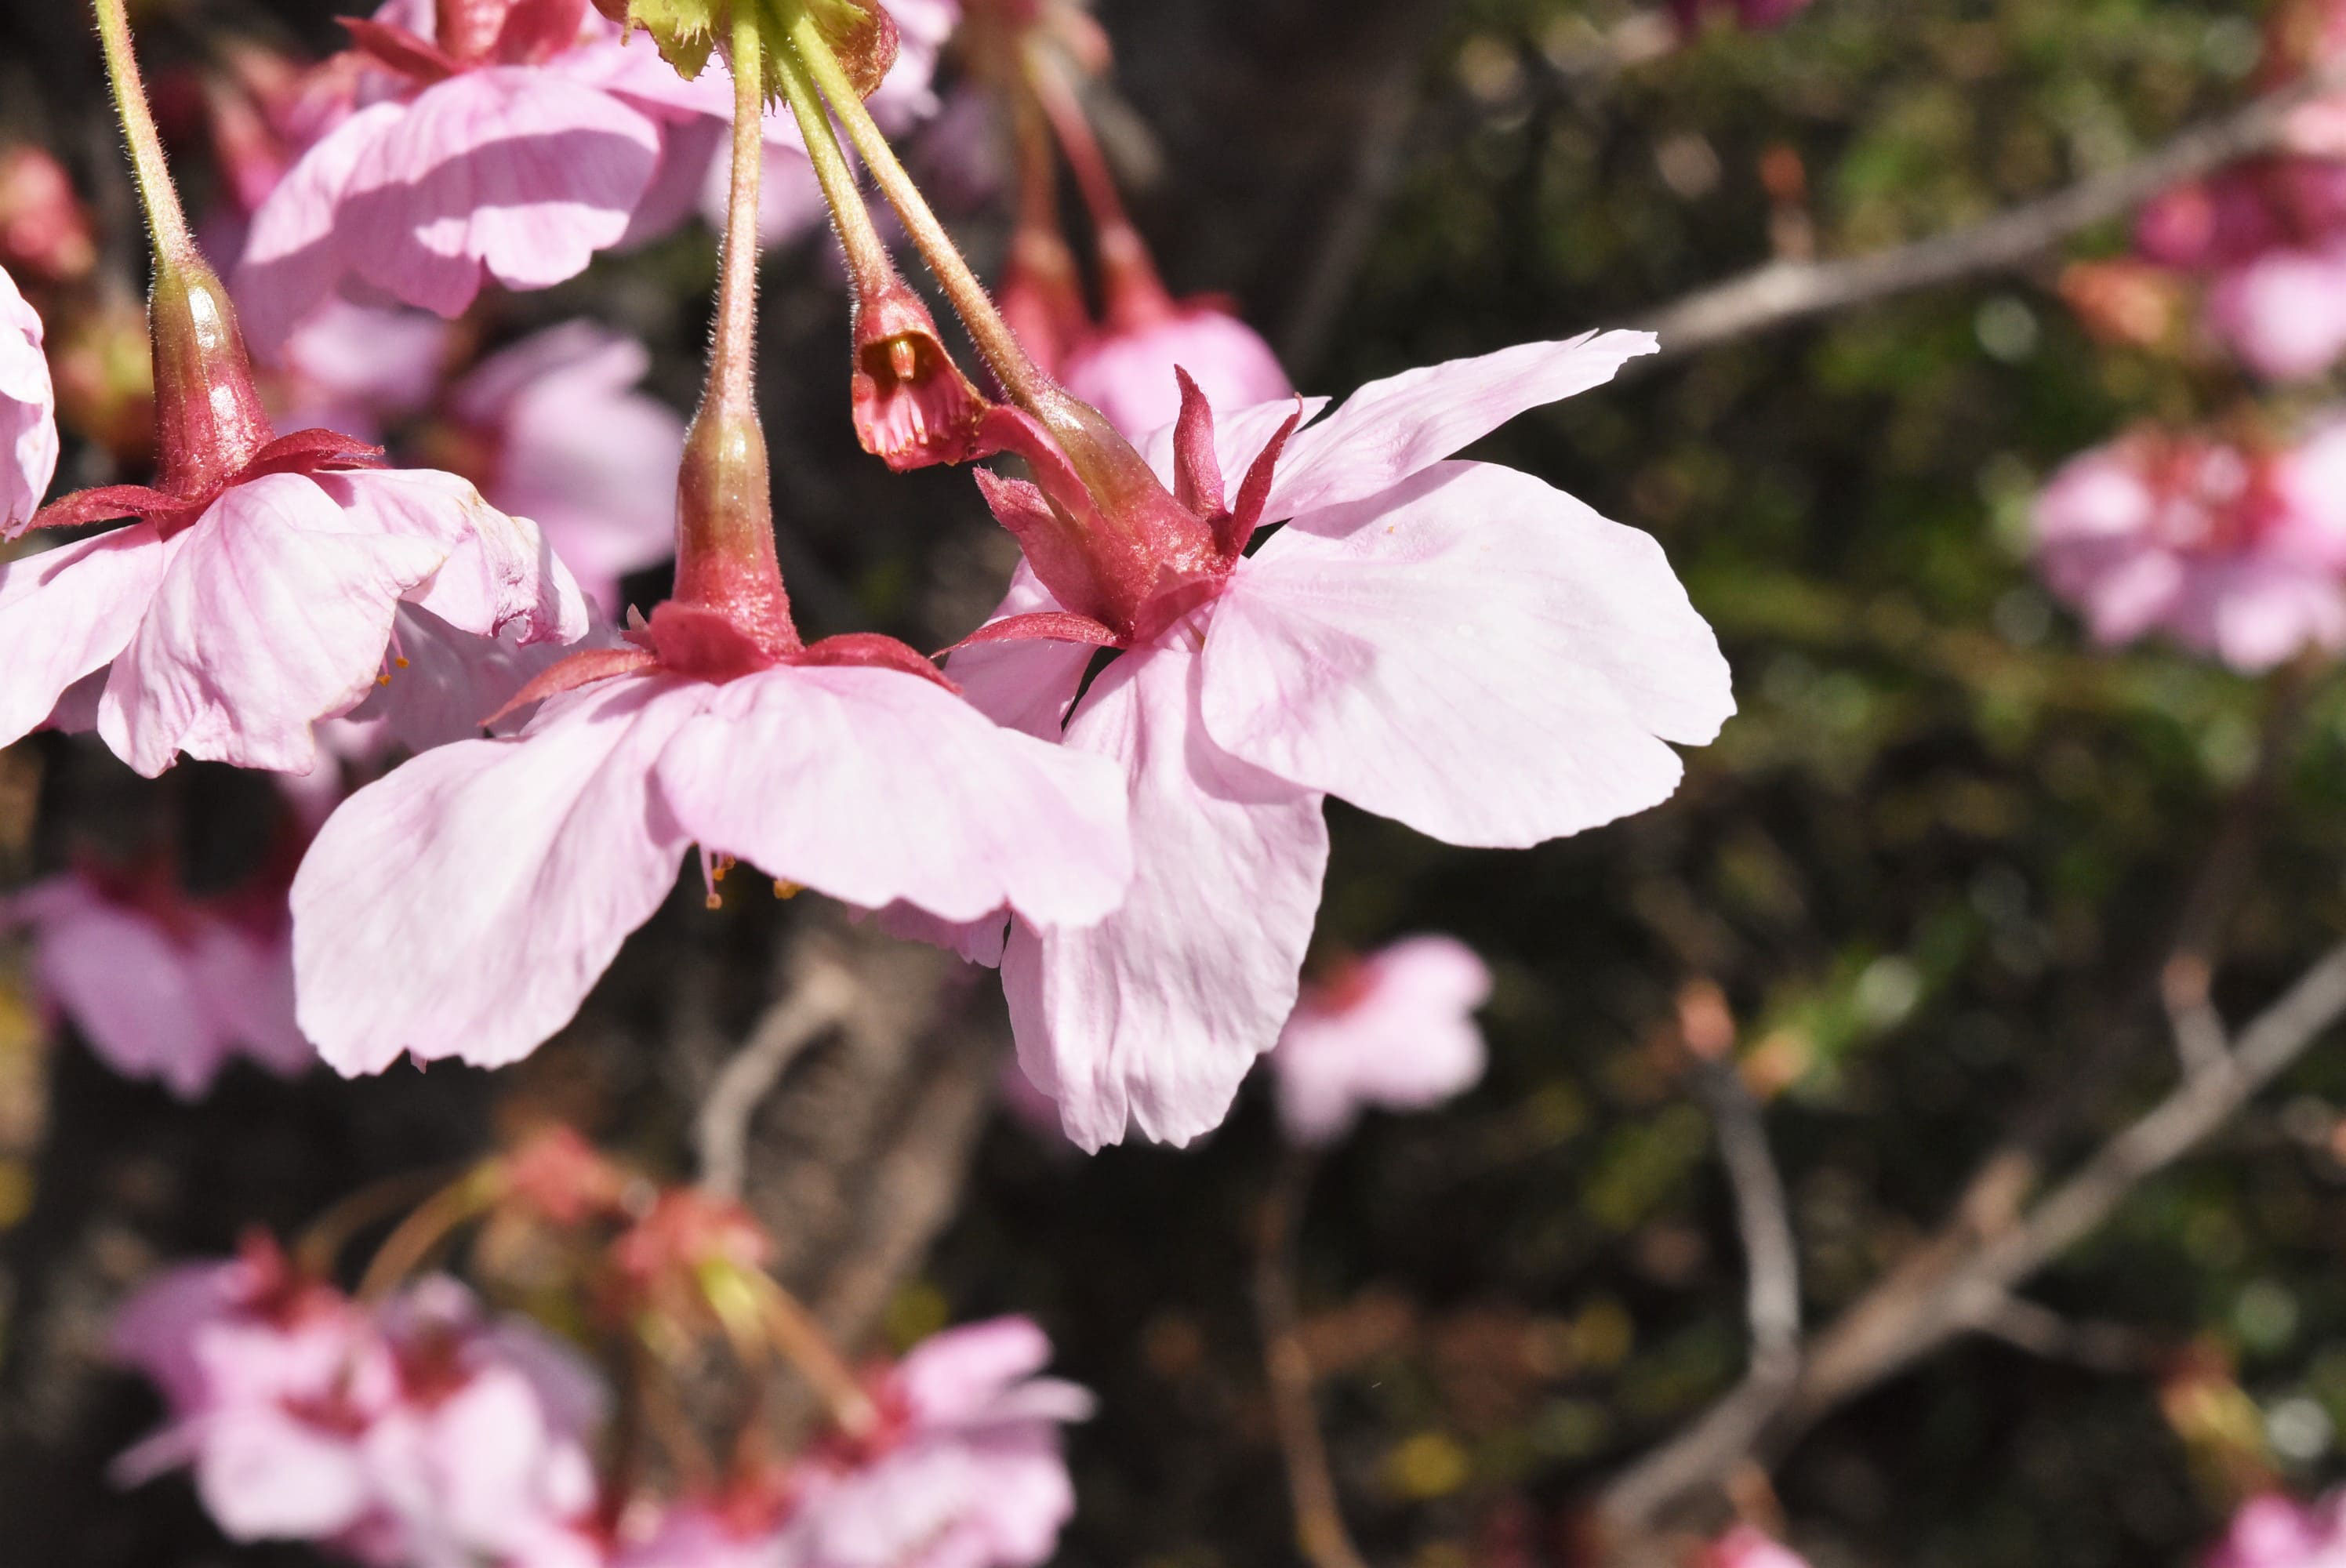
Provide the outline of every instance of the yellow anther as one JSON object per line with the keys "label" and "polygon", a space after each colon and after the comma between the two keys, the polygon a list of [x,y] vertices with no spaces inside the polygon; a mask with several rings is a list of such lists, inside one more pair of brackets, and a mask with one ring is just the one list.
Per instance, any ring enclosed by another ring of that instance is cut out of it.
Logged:
{"label": "yellow anther", "polygon": [[772,883],[774,894],[777,899],[786,901],[793,899],[805,890],[802,884],[778,879]]}
{"label": "yellow anther", "polygon": [[705,903],[707,910],[717,911],[722,908],[722,896],[713,890],[707,894]]}
{"label": "yellow anther", "polygon": [[900,337],[891,341],[888,347],[891,370],[899,381],[911,381],[918,372],[918,353],[914,342],[909,338]]}
{"label": "yellow anther", "polygon": [[404,657],[396,657],[394,660],[395,668],[403,670],[410,667],[410,661]]}

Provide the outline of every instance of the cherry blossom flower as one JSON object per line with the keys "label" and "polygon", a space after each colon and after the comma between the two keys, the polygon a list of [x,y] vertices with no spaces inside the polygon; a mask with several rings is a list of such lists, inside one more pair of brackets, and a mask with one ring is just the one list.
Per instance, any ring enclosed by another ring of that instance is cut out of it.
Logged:
{"label": "cherry blossom flower", "polygon": [[2346,419],[2331,417],[2296,447],[2269,452],[2210,435],[2143,429],[2073,459],[2055,473],[2035,503],[2038,566],[2055,593],[2083,613],[2096,641],[2118,645],[2160,630],[2189,647],[2249,672],[2270,668],[2306,650],[2346,647]]}
{"label": "cherry blossom flower", "polygon": [[2297,380],[2320,373],[2346,350],[2346,160],[2290,154],[2253,160],[2165,192],[2145,208],[2137,224],[2137,249],[2145,258],[2168,267],[2205,276],[2208,282],[2207,323],[2256,372],[2272,379]]}
{"label": "cherry blossom flower", "polygon": [[684,421],[668,406],[637,390],[651,361],[641,342],[579,320],[536,333],[488,359],[454,389],[450,401],[454,444],[465,454],[455,461],[498,506],[536,522],[560,559],[607,612],[617,616],[619,578],[664,561],[673,549],[675,500],[685,432]]}
{"label": "cherry blossom flower", "polygon": [[[588,651],[548,671],[520,695],[544,705],[515,739],[466,741],[433,750],[352,796],[321,829],[291,889],[300,1020],[326,1059],[346,1074],[380,1071],[404,1053],[497,1065],[524,1056],[570,1019],[622,942],[665,901],[687,849],[699,842],[711,889],[737,856],[770,876],[876,910],[902,901],[946,921],[971,921],[1007,902],[1045,929],[1103,919],[1131,876],[1124,800],[1111,767],[994,724],[908,647],[868,633],[802,643],[775,562],[768,467],[752,392],[756,187],[762,161],[754,114],[736,121],[735,190],[709,391],[688,440],[677,508],[677,591],[618,648]],[[737,88],[753,107],[760,71],[758,59],[736,61]]]}
{"label": "cherry blossom flower", "polygon": [[[1652,339],[1619,331],[1507,350],[1372,383],[1322,422],[1290,433],[1325,402],[1246,410],[1216,431],[1204,397],[1191,393],[1181,425],[1149,443],[1173,494],[1081,409],[1050,408],[1049,442],[1026,448],[1043,485],[980,477],[998,516],[1020,536],[1028,560],[994,620],[954,657],[952,672],[987,711],[1038,733],[1057,733],[1097,646],[1121,648],[1066,721],[1065,744],[1118,762],[1131,788],[1137,877],[1125,906],[1098,926],[1045,932],[1014,921],[1003,965],[1023,1066],[1059,1103],[1069,1135],[1086,1148],[1118,1140],[1130,1122],[1150,1137],[1183,1142],[1217,1125],[1253,1057],[1272,1044],[1292,1009],[1328,850],[1321,801],[1331,792],[1454,844],[1519,848],[1599,825],[1666,799],[1682,773],[1672,745],[1707,742],[1733,709],[1725,661],[1654,543],[1533,478],[1495,465],[1442,461],[1518,412],[1601,383]],[[1232,501],[1222,489],[1225,466],[1248,475]],[[1289,524],[1250,554],[1259,524]]]}
{"label": "cherry blossom flower", "polygon": [[1807,1561],[1752,1525],[1739,1523],[1707,1547],[1702,1556],[1703,1568],[1808,1568]]}
{"label": "cherry blossom flower", "polygon": [[44,349],[42,321],[5,270],[0,270],[0,538],[13,535],[37,509],[54,474],[59,453],[55,392]]}
{"label": "cherry blossom flower", "polygon": [[1118,430],[1137,440],[1174,423],[1181,408],[1177,370],[1186,372],[1215,405],[1236,410],[1290,396],[1293,390],[1279,361],[1261,336],[1214,300],[1172,301],[1158,291],[1162,308],[1111,311],[1110,324],[1069,355],[1060,377],[1069,392],[1100,410]]}
{"label": "cherry blossom flower", "polygon": [[1471,1086],[1484,1073],[1486,1047],[1472,1015],[1488,997],[1491,979],[1487,967],[1465,944],[1445,936],[1417,936],[1395,942],[1365,958],[1345,962],[1322,982],[1307,986],[1269,1060],[1277,1074],[1280,1118],[1289,1136],[1301,1145],[1322,1145],[1341,1137],[1366,1105],[1402,1110],[1429,1107]]}
{"label": "cherry blossom flower", "polygon": [[2234,1515],[2224,1537],[2206,1558],[2206,1568],[2346,1568],[2346,1493],[2333,1492],[2310,1506],[2273,1492],[2249,1499]]}
{"label": "cherry blossom flower", "polygon": [[167,867],[152,866],[126,876],[92,870],[66,872],[0,899],[0,929],[20,926],[32,933],[34,971],[46,1001],[63,1012],[107,1066],[129,1078],[156,1079],[184,1100],[200,1097],[229,1062],[242,1056],[280,1075],[298,1074],[314,1064],[314,1054],[294,1025],[291,962],[281,880],[264,879],[222,900],[197,900],[180,891]]}
{"label": "cherry blossom flower", "polygon": [[1076,1502],[1060,1449],[1060,1426],[1089,1418],[1091,1395],[1073,1384],[1036,1375],[1050,1359],[1049,1341],[1031,1320],[1007,1318],[947,1330],[922,1342],[900,1362],[879,1393],[884,1430],[851,1451],[819,1455],[801,1469],[801,1499],[782,1536],[779,1561],[791,1568],[1025,1568],[1049,1560]]}
{"label": "cherry blossom flower", "polygon": [[[586,601],[530,524],[497,513],[466,482],[442,472],[380,470],[380,450],[326,429],[277,436],[265,412],[228,294],[193,247],[148,117],[121,14],[100,6],[101,24],[154,239],[155,280],[149,300],[159,473],[155,486],[115,485],[66,495],[7,533],[129,517],[130,524],[0,565],[0,643],[24,653],[0,670],[0,745],[51,719],[87,723],[138,772],[159,775],[179,754],[288,772],[306,772],[315,762],[314,723],[352,710],[403,657],[392,644],[400,606],[410,605],[455,632],[522,643],[576,640],[587,630]],[[108,673],[60,712],[61,699],[101,669]]]}
{"label": "cherry blossom flower", "polygon": [[127,1485],[188,1465],[208,1512],[234,1540],[308,1539],[382,1568],[465,1568],[484,1561],[556,1563],[545,1548],[569,1548],[577,1562],[587,1539],[575,1527],[594,1506],[597,1487],[586,1441],[603,1417],[604,1393],[576,1356],[521,1320],[489,1321],[463,1286],[440,1277],[417,1282],[372,1312],[298,1273],[272,1245],[256,1241],[233,1261],[177,1268],[148,1286],[118,1314],[112,1337],[117,1356],[152,1378],[167,1402],[167,1424],[117,1461],[117,1478]]}

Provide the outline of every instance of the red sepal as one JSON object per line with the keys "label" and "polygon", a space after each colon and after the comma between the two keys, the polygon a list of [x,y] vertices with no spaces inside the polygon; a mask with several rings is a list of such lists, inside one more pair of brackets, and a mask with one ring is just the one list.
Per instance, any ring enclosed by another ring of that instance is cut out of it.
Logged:
{"label": "red sepal", "polygon": [[657,656],[645,648],[629,647],[591,649],[570,656],[541,671],[495,713],[481,720],[484,728],[492,726],[516,711],[556,695],[613,677],[649,672],[659,666]]}
{"label": "red sepal", "polygon": [[1236,560],[1246,550],[1268,501],[1276,466],[1285,446],[1300,426],[1305,411],[1299,396],[1296,410],[1278,429],[1250,466],[1241,484],[1236,503],[1228,516],[1216,522],[1217,541],[1226,559]]}
{"label": "red sepal", "polygon": [[1202,516],[1218,516],[1228,509],[1215,438],[1214,416],[1206,395],[1184,368],[1174,367],[1181,395],[1181,407],[1175,433],[1175,495],[1183,506]]}
{"label": "red sepal", "polygon": [[305,473],[331,467],[376,468],[385,466],[385,448],[322,427],[312,427],[278,437],[262,447],[234,480],[239,484],[268,473],[295,472]]}
{"label": "red sepal", "polygon": [[1013,641],[1046,640],[1120,648],[1129,647],[1128,642],[1113,629],[1090,617],[1065,611],[1046,611],[1014,615],[988,624],[942,652],[939,658],[970,647]]}
{"label": "red sepal", "polygon": [[852,633],[826,637],[809,647],[788,662],[804,666],[856,667],[886,668],[926,678],[959,696],[960,688],[945,677],[930,659],[895,638],[872,633]]}
{"label": "red sepal", "polygon": [[351,34],[354,47],[393,73],[424,87],[459,74],[463,67],[438,46],[400,27],[364,17],[340,17],[339,22]]}
{"label": "red sepal", "polygon": [[143,485],[118,484],[79,491],[62,497],[43,507],[12,532],[0,533],[0,537],[14,538],[32,530],[74,526],[129,516],[146,519],[186,508],[188,501]]}
{"label": "red sepal", "polygon": [[500,62],[510,64],[535,64],[576,45],[588,7],[587,0],[517,0],[501,28],[493,53]]}

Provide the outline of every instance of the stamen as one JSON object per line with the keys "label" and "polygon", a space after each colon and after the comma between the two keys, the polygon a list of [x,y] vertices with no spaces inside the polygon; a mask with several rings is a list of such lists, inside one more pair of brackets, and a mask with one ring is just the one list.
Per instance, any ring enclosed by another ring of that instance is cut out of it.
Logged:
{"label": "stamen", "polygon": [[718,861],[721,857],[712,855],[707,848],[701,847],[698,851],[704,876],[706,891],[705,907],[712,911],[722,908],[722,898],[718,886],[724,874],[718,868]]}
{"label": "stamen", "polygon": [[804,891],[804,884],[778,879],[772,883],[775,898],[786,901],[793,899]]}

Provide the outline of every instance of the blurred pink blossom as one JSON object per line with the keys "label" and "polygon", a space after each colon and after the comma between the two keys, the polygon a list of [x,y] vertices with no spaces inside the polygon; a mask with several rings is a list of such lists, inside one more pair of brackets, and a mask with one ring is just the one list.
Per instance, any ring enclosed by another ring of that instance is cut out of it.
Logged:
{"label": "blurred pink blossom", "polygon": [[207,1510],[233,1540],[311,1540],[379,1568],[470,1568],[478,1563],[596,1562],[587,1536],[574,1528],[595,1506],[596,1481],[586,1441],[602,1417],[604,1395],[593,1374],[566,1349],[520,1320],[489,1321],[463,1286],[436,1277],[411,1286],[372,1312],[297,1273],[272,1244],[255,1242],[232,1261],[173,1269],[144,1288],[116,1319],[114,1352],[154,1380],[167,1404],[166,1425],[117,1461],[117,1479],[128,1486],[187,1465]]}
{"label": "blurred pink blossom", "polygon": [[[1708,742],[1733,709],[1727,665],[1656,544],[1531,477],[1494,465],[1443,460],[1518,412],[1604,382],[1651,337],[1617,332],[1518,347],[1376,382],[1287,442],[1299,405],[1258,405],[1215,425],[1202,398],[1148,447],[1174,494],[1119,474],[1110,500],[1074,487],[1067,456],[1036,469],[1056,490],[981,480],[1028,557],[994,621],[953,657],[952,671],[981,707],[1036,733],[1057,735],[1099,644],[1122,648],[1065,721],[1066,745],[1117,762],[1131,791],[1136,880],[1123,908],[1097,926],[1043,932],[1014,921],[1002,968],[1024,1068],[1058,1103],[1069,1137],[1089,1149],[1121,1138],[1129,1122],[1152,1137],[1182,1143],[1218,1125],[1254,1057],[1271,1046],[1293,1009],[1328,850],[1321,801],[1331,792],[1451,843],[1519,848],[1601,824],[1668,798],[1682,773],[1673,745]],[[1121,530],[1066,534],[1058,519],[1112,504],[1134,511]],[[1292,520],[1250,554],[1255,525]],[[1232,501],[1222,473],[1247,474]]]}
{"label": "blurred pink blossom", "polygon": [[1059,375],[1069,392],[1098,409],[1120,431],[1136,441],[1173,424],[1181,411],[1181,393],[1174,371],[1185,371],[1216,407],[1240,409],[1292,396],[1294,391],[1275,354],[1258,332],[1211,300],[1173,304],[1144,322],[1105,327],[1081,343],[1069,356]]}
{"label": "blurred pink blossom", "polygon": [[2334,1492],[2310,1506],[2274,1492],[2250,1499],[2236,1512],[2225,1536],[2208,1555],[2205,1568],[2346,1568],[2346,1493]]}
{"label": "blurred pink blossom", "polygon": [[2262,376],[2301,380],[2325,371],[2346,349],[2346,162],[2300,155],[2257,159],[2165,192],[2145,207],[2137,222],[2137,249],[2149,260],[2206,276],[2209,286],[2208,321],[2216,335]]}
{"label": "blurred pink blossom", "polygon": [[923,1341],[903,1359],[880,1393],[887,1428],[856,1451],[818,1456],[802,1469],[800,1507],[784,1529],[778,1562],[790,1568],[1028,1568],[1048,1561],[1076,1502],[1061,1451],[1060,1427],[1089,1418],[1091,1395],[1069,1382],[1037,1376],[1051,1356],[1049,1342],[1027,1319],[1007,1318],[949,1329]]}
{"label": "blurred pink blossom", "polygon": [[449,402],[462,453],[449,455],[501,509],[533,520],[586,594],[616,617],[620,578],[667,559],[673,550],[677,486],[686,422],[669,407],[637,389],[651,362],[643,343],[581,320],[541,331],[487,359],[452,391]]}
{"label": "blurred pink blossom", "polygon": [[1277,1074],[1280,1119],[1290,1137],[1301,1144],[1324,1145],[1344,1135],[1365,1107],[1407,1110],[1429,1107],[1473,1085],[1484,1073],[1486,1047],[1473,1015],[1487,998],[1492,982],[1488,969],[1472,950],[1451,937],[1430,935],[1402,939],[1363,959],[1349,961],[1321,983],[1308,984],[1269,1059]]}
{"label": "blurred pink blossom", "polygon": [[53,477],[59,454],[55,392],[44,349],[44,323],[5,270],[0,270],[0,538],[11,534],[37,510]]}
{"label": "blurred pink blossom", "polygon": [[262,369],[262,392],[272,418],[286,428],[324,427],[378,443],[390,427],[423,410],[434,398],[454,348],[450,324],[426,312],[374,309],[331,298],[301,321]]}
{"label": "blurred pink blossom", "polygon": [[34,969],[46,999],[67,1016],[103,1062],[127,1077],[158,1080],[182,1099],[201,1096],[229,1061],[241,1055],[282,1076],[299,1074],[314,1064],[315,1054],[294,1025],[291,954],[281,880],[268,879],[221,900],[198,900],[181,892],[168,868],[158,866],[129,875],[76,870],[0,898],[0,928],[23,927],[32,933]]}
{"label": "blurred pink blossom", "polygon": [[1702,1568],[1809,1568],[1806,1560],[1755,1527],[1739,1523],[1709,1545],[1703,1553]]}
{"label": "blurred pink blossom", "polygon": [[2305,650],[2346,647],[2346,419],[2332,417],[2295,447],[2264,452],[2207,435],[2143,430],[2074,458],[2055,473],[2035,503],[2038,565],[2055,592],[2082,613],[2097,641],[2118,645],[2162,630],[2186,646],[2249,672],[2271,668]]}

